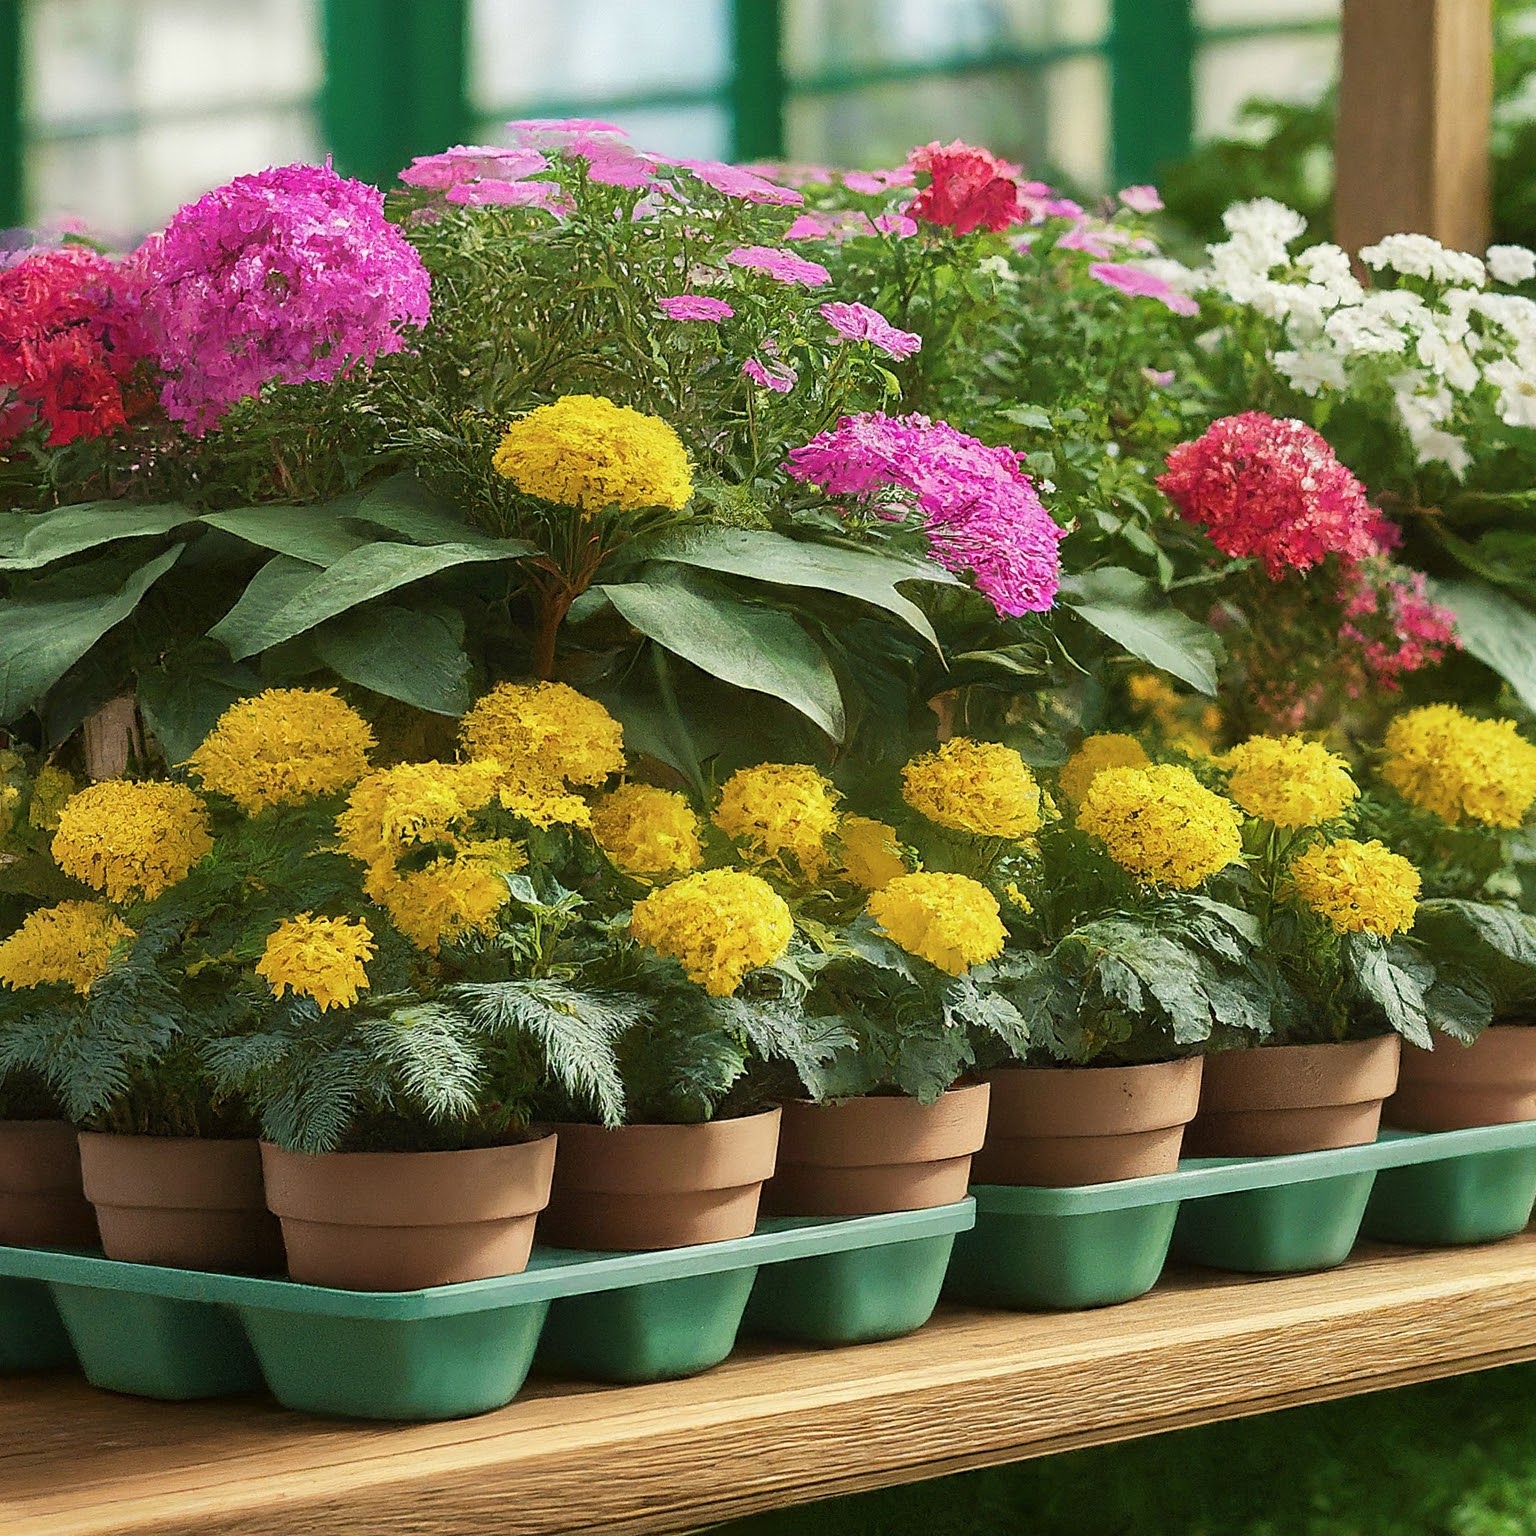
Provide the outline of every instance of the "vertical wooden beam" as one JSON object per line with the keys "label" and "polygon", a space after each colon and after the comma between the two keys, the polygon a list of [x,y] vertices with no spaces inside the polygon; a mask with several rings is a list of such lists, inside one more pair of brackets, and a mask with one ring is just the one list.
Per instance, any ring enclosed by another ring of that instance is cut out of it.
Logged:
{"label": "vertical wooden beam", "polygon": [[1188,153],[1193,128],[1193,64],[1196,41],[1192,0],[1113,0],[1109,41],[1112,164],[1116,185],[1155,182],[1164,167]]}
{"label": "vertical wooden beam", "polygon": [[782,55],[783,36],[781,0],[731,0],[731,78],[730,82],[731,156],[736,161],[776,160],[786,153],[784,110],[786,89]]}
{"label": "vertical wooden beam", "polygon": [[1454,248],[1481,252],[1488,242],[1490,194],[1489,142],[1492,98],[1492,0],[1343,0],[1342,61],[1336,148],[1335,226],[1339,243],[1352,252],[1393,232],[1425,233]]}

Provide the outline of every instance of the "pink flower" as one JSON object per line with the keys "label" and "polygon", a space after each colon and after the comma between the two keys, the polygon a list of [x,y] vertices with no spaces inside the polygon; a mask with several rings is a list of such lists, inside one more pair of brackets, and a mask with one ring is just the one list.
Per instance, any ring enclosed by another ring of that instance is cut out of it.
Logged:
{"label": "pink flower", "polygon": [[898,329],[876,310],[860,303],[831,302],[820,305],[820,314],[837,333],[845,339],[867,341],[895,360],[905,359],[921,349],[923,340],[919,335]]}
{"label": "pink flower", "polygon": [[750,169],[711,160],[684,159],[668,162],[691,172],[704,184],[725,195],[761,205],[795,206],[804,203],[804,196],[798,191],[779,185]]}
{"label": "pink flower", "polygon": [[1114,254],[1114,244],[1106,238],[1104,230],[1087,220],[1080,220],[1058,237],[1055,243],[1057,249],[1081,251],[1099,258],[1108,258]]}
{"label": "pink flower", "polygon": [[737,247],[724,258],[729,264],[743,268],[762,271],[776,281],[808,287],[820,287],[831,279],[826,267],[779,248],[759,246]]}
{"label": "pink flower", "polygon": [[517,181],[548,169],[548,162],[543,155],[532,149],[476,146],[457,146],[437,154],[415,158],[409,167],[400,172],[399,179],[409,185],[441,191],[484,179],[494,179],[504,182]]}
{"label": "pink flower", "polygon": [[832,211],[808,210],[797,216],[785,233],[786,240],[833,239],[839,243],[851,236],[871,236],[881,234],[892,234],[901,239],[916,234],[917,224],[903,214],[882,214],[871,220],[868,215],[858,210],[844,209]]}
{"label": "pink flower", "polygon": [[1457,648],[1454,615],[1428,598],[1425,574],[1398,564],[1384,557],[1374,556],[1345,566],[1338,594],[1343,613],[1339,641],[1357,648],[1356,660],[1365,675],[1350,691],[1356,698],[1372,686],[1395,692],[1403,676],[1442,661],[1448,649]]}
{"label": "pink flower", "polygon": [[1143,375],[1152,386],[1160,388],[1165,388],[1174,382],[1176,375],[1174,369],[1158,369],[1150,367],[1143,367],[1142,371]]}
{"label": "pink flower", "polygon": [[797,371],[786,363],[771,359],[766,363],[756,357],[748,359],[743,365],[742,374],[754,383],[777,393],[789,393],[799,378]]}
{"label": "pink flower", "polygon": [[930,179],[907,210],[913,218],[963,235],[979,229],[998,231],[1020,221],[1022,214],[1017,167],[1000,161],[986,150],[956,141],[947,147],[934,143],[912,150],[907,163],[913,171],[926,173]]}
{"label": "pink flower", "polygon": [[884,214],[876,216],[873,227],[880,233],[893,235],[899,238],[909,238],[917,233],[918,226],[914,219],[904,214]]}
{"label": "pink flower", "polygon": [[910,186],[915,182],[915,172],[911,164],[900,167],[869,171],[855,170],[844,173],[842,180],[845,188],[859,195],[877,195],[892,188]]}
{"label": "pink flower", "polygon": [[1319,433],[1299,421],[1277,419],[1260,411],[1218,419],[1200,438],[1173,448],[1157,483],[1188,520],[1204,527],[1216,548],[1233,558],[1261,558],[1271,579],[1278,580],[1288,570],[1306,571],[1332,554],[1356,561],[1376,553],[1381,514],[1368,503],[1364,489]]}
{"label": "pink flower", "polygon": [[445,201],[462,206],[519,206],[536,207],[558,215],[570,214],[574,206],[570,198],[557,183],[537,181],[509,181],[487,178],[451,187],[445,194]]}
{"label": "pink flower", "polygon": [[619,126],[602,120],[576,117],[550,119],[524,119],[507,122],[506,128],[519,145],[533,144],[542,147],[558,148],[576,136],[598,134],[609,135],[619,139],[627,138],[626,130]]}
{"label": "pink flower", "polygon": [[627,143],[599,133],[583,133],[573,137],[562,151],[566,156],[586,160],[588,178],[596,183],[633,189],[649,185],[655,181],[653,156],[635,150]]}
{"label": "pink flower", "polygon": [[990,447],[946,424],[918,415],[899,417],[870,413],[842,418],[838,424],[788,455],[786,467],[793,478],[816,484],[829,495],[853,497],[871,504],[885,517],[896,522],[908,515],[903,504],[890,500],[893,491],[910,497],[922,519],[933,556],[949,570],[969,572],[1000,615],[1011,616],[1048,610],[1054,602],[1060,579],[1059,543],[1066,533],[1048,515],[1016,452],[1005,447]]}
{"label": "pink flower", "polygon": [[1175,314],[1189,316],[1199,314],[1200,306],[1194,299],[1177,291],[1163,279],[1133,265],[1118,263],[1096,262],[1089,265],[1089,273],[1096,280],[1131,296],[1155,299]]}
{"label": "pink flower", "polygon": [[671,319],[685,321],[717,322],[732,317],[735,312],[730,303],[704,295],[684,294],[660,299],[657,306]]}
{"label": "pink flower", "polygon": [[1027,181],[1020,184],[1020,202],[1022,215],[1028,222],[1038,223],[1050,218],[1083,219],[1084,211],[1080,204],[1070,199],[1061,197],[1046,183],[1035,181]]}
{"label": "pink flower", "polygon": [[1124,188],[1118,194],[1119,201],[1133,212],[1144,215],[1148,215],[1162,210],[1165,206],[1156,188],[1150,185],[1140,184]]}

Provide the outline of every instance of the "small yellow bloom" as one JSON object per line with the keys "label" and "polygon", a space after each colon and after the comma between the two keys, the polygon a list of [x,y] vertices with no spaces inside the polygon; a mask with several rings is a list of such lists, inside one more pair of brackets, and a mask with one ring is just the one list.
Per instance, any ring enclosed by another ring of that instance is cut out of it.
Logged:
{"label": "small yellow bloom", "polygon": [[67,874],[118,902],[139,898],[152,899],[182,880],[214,846],[207,811],[201,799],[186,786],[172,783],[107,780],[81,789],[62,806],[51,847],[56,864]]}
{"label": "small yellow bloom", "polygon": [[903,770],[903,792],[906,803],[939,826],[980,836],[1022,840],[1037,834],[1043,823],[1042,795],[1037,780],[1018,752],[1004,745],[958,737],[943,743],[937,750],[911,761]]}
{"label": "small yellow bloom", "polygon": [[474,934],[489,934],[496,929],[498,916],[511,895],[501,871],[520,866],[511,853],[511,845],[502,841],[498,846],[507,850],[506,860],[484,854],[490,844],[476,845],[453,857],[439,857],[419,870],[400,873],[379,899],[397,930],[417,948],[436,955],[441,945]]}
{"label": "small yellow bloom", "polygon": [[996,898],[980,883],[960,874],[922,871],[899,876],[871,896],[867,909],[870,915],[901,948],[952,975],[959,975],[973,966],[998,957],[1007,939]]}
{"label": "small yellow bloom", "polygon": [[107,973],[116,948],[134,934],[103,902],[74,900],[32,912],[0,946],[0,983],[15,990],[43,985],[69,985],[80,996],[87,996],[95,982]]}
{"label": "small yellow bloom", "polygon": [[633,876],[654,878],[686,873],[703,864],[699,818],[684,795],[649,785],[627,783],[600,799],[592,812],[592,830],[599,847],[618,869]]}
{"label": "small yellow bloom", "polygon": [[1294,735],[1281,737],[1257,736],[1229,750],[1222,762],[1228,773],[1228,794],[1243,810],[1284,830],[1299,830],[1337,820],[1360,793],[1344,759],[1329,752],[1322,744]]}
{"label": "small yellow bloom", "polygon": [[1452,826],[1470,821],[1507,829],[1519,827],[1536,799],[1536,747],[1524,739],[1512,721],[1482,719],[1468,715],[1453,705],[1438,704],[1412,710],[1395,718],[1385,735],[1382,777],[1411,804],[1433,813]]}
{"label": "small yellow bloom", "polygon": [[1016,882],[1009,882],[1003,886],[1003,893],[1014,907],[1024,915],[1032,915],[1035,909],[1027,896],[1019,887]]}
{"label": "small yellow bloom", "polygon": [[563,684],[543,682],[530,685],[503,683],[481,698],[460,722],[460,741],[466,757],[476,760],[493,759],[526,784],[597,786],[625,766],[621,726],[600,703]]}
{"label": "small yellow bloom", "polygon": [[315,917],[307,912],[282,921],[267,939],[262,956],[254,968],[280,999],[286,991],[313,999],[321,1010],[355,1005],[360,992],[369,987],[365,964],[375,952],[372,932],[364,922],[340,918]]}
{"label": "small yellow bloom", "polygon": [[1291,862],[1289,873],[1299,899],[1326,918],[1339,933],[1366,932],[1385,938],[1413,928],[1421,883],[1419,873],[1409,860],[1395,853],[1376,840],[1365,842],[1347,838],[1313,845]]}
{"label": "small yellow bloom", "polygon": [[65,804],[78,788],[73,776],[64,770],[52,765],[45,765],[39,769],[34,781],[28,812],[28,822],[39,830],[56,831],[58,824],[59,814]]}
{"label": "small yellow bloom", "polygon": [[1068,759],[1059,776],[1060,789],[1072,806],[1080,805],[1093,780],[1101,770],[1114,767],[1144,767],[1151,761],[1140,742],[1133,736],[1117,733],[1105,733],[1088,736]]}
{"label": "small yellow bloom", "polygon": [[693,873],[656,890],[633,905],[630,931],[637,942],[679,961],[687,975],[714,997],[735,994],[748,972],[773,963],[785,953],[793,934],[793,919],[785,901],[761,877],[731,868]]}
{"label": "small yellow bloom", "polygon": [[674,429],[658,417],[617,405],[606,397],[577,394],[537,408],[510,425],[493,457],[493,469],[527,495],[592,513],[611,507],[627,512],[651,508],[682,509],[692,496],[692,477],[686,449]]}
{"label": "small yellow bloom", "polygon": [[1186,767],[1155,765],[1144,768],[1115,768],[1103,770],[1094,778],[1077,817],[1081,828],[1104,843],[1111,857],[1124,869],[1148,883],[1189,890],[1241,858],[1241,813],[1231,802],[1204,787]]}
{"label": "small yellow bloom", "polygon": [[842,873],[854,884],[870,891],[880,891],[892,880],[908,872],[896,831],[883,821],[850,814],[841,818],[837,832],[843,850]]}
{"label": "small yellow bloom", "polygon": [[806,764],[767,764],[740,769],[725,782],[713,818],[715,825],[736,841],[751,860],[758,862],[777,861],[792,874],[797,873],[807,881],[816,882],[827,863],[827,839],[838,829],[837,790],[820,772]]}

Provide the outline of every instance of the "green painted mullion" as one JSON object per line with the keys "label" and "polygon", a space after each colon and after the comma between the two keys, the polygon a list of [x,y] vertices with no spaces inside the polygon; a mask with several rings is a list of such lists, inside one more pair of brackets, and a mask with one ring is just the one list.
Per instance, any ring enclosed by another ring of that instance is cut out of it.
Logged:
{"label": "green painted mullion", "polygon": [[325,81],[321,101],[322,130],[339,172],[388,187],[413,156],[431,153],[466,139],[471,120],[466,79],[468,0],[325,0],[323,15]]}
{"label": "green painted mullion", "polygon": [[782,0],[731,0],[731,76],[729,97],[731,110],[731,155],[737,162],[781,158],[785,153],[785,75],[783,63],[783,33]]}
{"label": "green painted mullion", "polygon": [[24,112],[24,43],[22,13],[23,7],[19,0],[0,0],[0,227],[21,225],[26,220],[25,149],[23,130]]}
{"label": "green painted mullion", "polygon": [[1193,69],[1196,39],[1191,0],[1113,0],[1109,53],[1111,76],[1111,134],[1113,174],[1119,185],[1156,181],[1163,168],[1189,151],[1193,127]]}

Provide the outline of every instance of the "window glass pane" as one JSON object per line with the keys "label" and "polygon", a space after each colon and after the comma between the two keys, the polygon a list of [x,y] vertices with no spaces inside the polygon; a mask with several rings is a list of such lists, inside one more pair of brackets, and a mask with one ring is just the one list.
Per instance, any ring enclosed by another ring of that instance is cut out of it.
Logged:
{"label": "window glass pane", "polygon": [[1227,134],[1234,126],[1240,106],[1251,97],[1260,96],[1287,101],[1310,102],[1317,99],[1337,74],[1338,42],[1335,36],[1303,36],[1275,37],[1208,45],[1199,50],[1195,65],[1195,131],[1198,138]]}
{"label": "window glass pane", "polygon": [[1340,12],[1341,0],[1196,0],[1194,12],[1197,25],[1208,26],[1306,22],[1336,19]]}
{"label": "window glass pane", "polygon": [[[610,110],[597,102],[593,108],[595,114],[625,130],[637,147],[656,153],[681,157],[722,159],[728,156],[731,135],[729,113],[723,105],[703,105],[691,107],[628,109]],[[480,120],[475,135],[478,142],[495,144],[506,140],[505,120],[499,116]]]}
{"label": "window glass pane", "polygon": [[1044,165],[1082,191],[1101,191],[1107,186],[1110,166],[1109,119],[1109,69],[1103,58],[1089,57],[1064,61],[1047,72],[1046,119],[1049,130]]}

